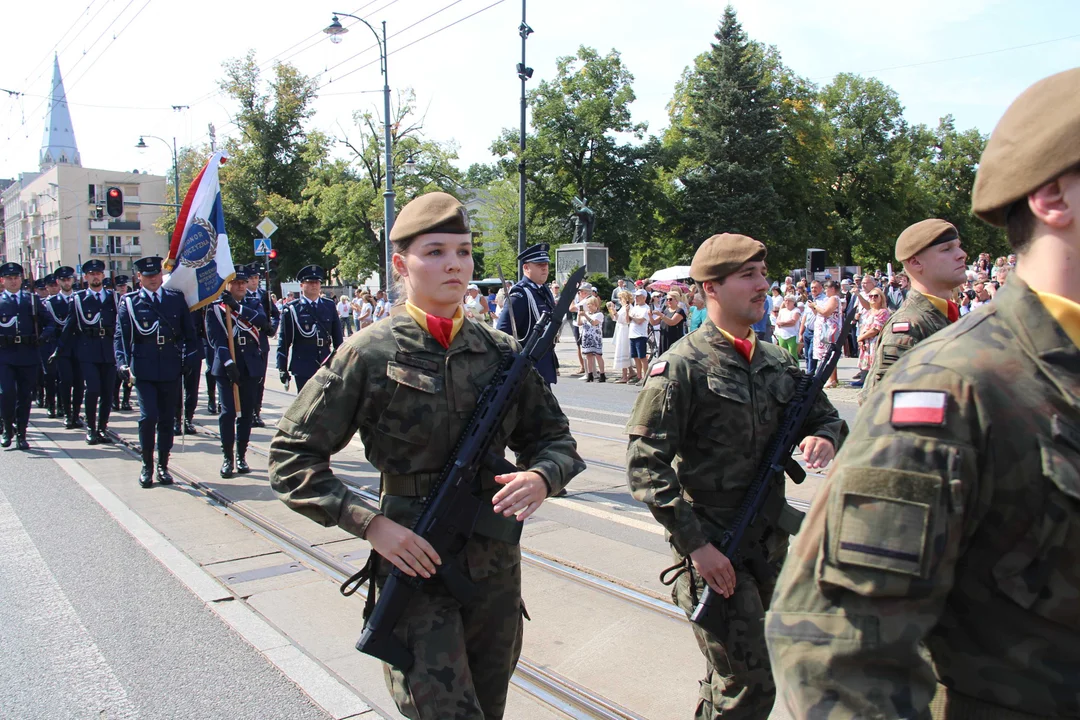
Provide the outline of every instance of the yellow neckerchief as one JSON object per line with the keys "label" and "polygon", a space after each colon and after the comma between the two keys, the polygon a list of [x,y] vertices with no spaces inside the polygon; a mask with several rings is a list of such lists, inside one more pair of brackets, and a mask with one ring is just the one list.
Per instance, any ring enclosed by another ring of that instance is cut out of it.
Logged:
{"label": "yellow neckerchief", "polygon": [[926,293],[922,294],[946,317],[948,317],[948,300]]}
{"label": "yellow neckerchief", "polygon": [[[427,312],[419,308],[407,300],[405,304],[405,308],[408,313],[425,332],[431,333],[427,321]],[[452,342],[463,325],[464,319],[464,313],[462,308],[459,304],[452,319],[453,320],[449,342]]]}
{"label": "yellow neckerchief", "polygon": [[[750,341],[751,346],[750,355],[751,361],[756,350],[756,334],[752,327],[749,331],[746,339]],[[734,347],[735,345],[735,339],[733,335],[718,326],[716,326],[718,330],[727,341]]]}
{"label": "yellow neckerchief", "polygon": [[1042,292],[1035,292],[1037,296],[1049,314],[1055,319],[1075,345],[1080,346],[1080,304],[1059,295]]}

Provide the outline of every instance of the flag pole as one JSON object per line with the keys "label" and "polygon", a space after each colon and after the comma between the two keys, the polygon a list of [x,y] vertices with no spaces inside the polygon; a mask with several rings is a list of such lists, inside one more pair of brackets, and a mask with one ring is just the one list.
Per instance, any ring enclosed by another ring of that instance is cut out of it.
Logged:
{"label": "flag pole", "polygon": [[[226,306],[226,323],[228,346],[231,359],[239,372],[239,367],[236,361],[236,356],[233,338],[233,330],[232,311]],[[238,416],[241,412],[239,389],[237,383],[231,383],[232,387],[234,402],[234,413]]]}

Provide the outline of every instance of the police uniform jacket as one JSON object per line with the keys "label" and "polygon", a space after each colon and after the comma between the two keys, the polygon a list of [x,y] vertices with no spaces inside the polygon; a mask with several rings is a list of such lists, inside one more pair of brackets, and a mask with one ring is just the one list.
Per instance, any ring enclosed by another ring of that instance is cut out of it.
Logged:
{"label": "police uniform jacket", "polygon": [[[362,537],[371,518],[380,513],[409,528],[422,510],[424,497],[449,460],[482,392],[498,370],[506,353],[518,347],[505,335],[481,323],[467,319],[446,350],[402,308],[398,308],[387,321],[378,322],[353,335],[310,380],[282,418],[271,446],[269,472],[273,489],[289,507],[328,527],[339,523]],[[536,374],[530,372],[492,450],[500,458],[507,446],[515,452],[518,466],[540,473],[554,492],[561,489],[584,468],[566,419],[552,393]],[[476,532],[464,549],[464,561],[474,581],[506,569],[520,562],[517,539],[521,524],[494,514],[490,500],[495,491],[494,473],[484,470],[480,479],[486,498]],[[331,455],[345,447],[358,430],[369,460],[381,473],[382,501],[379,508],[369,506],[334,474],[329,463]]]}
{"label": "police uniform jacket", "polygon": [[273,302],[270,301],[269,294],[265,289],[261,287],[254,291],[248,291],[245,297],[245,302],[257,302],[259,306],[267,316],[270,324],[268,333],[263,333],[262,342],[262,346],[264,354],[269,357],[269,338],[277,333],[281,320],[281,314]]}
{"label": "police uniform jacket", "polygon": [[920,342],[949,325],[948,318],[922,293],[911,287],[905,300],[885,324],[879,336],[872,365],[867,377],[861,400],[865,400],[872,388],[877,385],[888,370],[907,352]]}
{"label": "police uniform jacket", "polygon": [[60,351],[70,351],[72,356],[80,362],[96,363],[100,364],[116,362],[113,347],[118,307],[116,295],[113,291],[102,289],[101,294],[103,298],[88,288],[74,293],[69,309],[70,314],[60,341]]}
{"label": "police uniform jacket", "polygon": [[264,377],[264,363],[260,343],[261,327],[267,323],[265,315],[260,308],[253,305],[241,304],[239,312],[232,312],[225,303],[215,302],[205,316],[207,335],[213,354],[212,375],[219,377],[226,377],[225,365],[231,358],[228,341],[226,314],[231,312],[233,317],[233,346],[236,356],[235,361],[242,375],[258,378]]}
{"label": "police uniform jacket", "polygon": [[[40,365],[39,343],[52,341],[55,337],[56,327],[40,298],[31,292],[22,290],[14,294],[0,290],[0,363],[15,366],[29,366]],[[37,307],[37,327],[35,330],[34,303]]]}
{"label": "police uniform jacket", "polygon": [[155,304],[152,293],[145,289],[127,294],[121,298],[114,341],[115,360],[118,367],[128,366],[136,379],[163,382],[179,380],[187,355],[201,352],[193,321],[183,294],[172,289],[160,288],[160,303]]}
{"label": "police uniform jacket", "polygon": [[[936,689],[949,717],[1080,717],[1080,610],[1080,350],[1022,280],[1013,275],[994,301],[920,344],[897,363],[862,408],[853,432],[818,494],[781,574],[765,629],[777,684],[794,717],[924,717]],[[933,658],[932,668],[924,659],[923,646]],[[783,694],[784,685],[801,691]]]}
{"label": "police uniform jacket", "polygon": [[[628,422],[627,472],[629,487],[635,499],[646,504],[659,523],[663,525],[676,552],[686,556],[710,541],[718,542],[730,526],[772,438],[779,427],[785,408],[794,396],[803,373],[789,353],[773,343],[758,342],[748,363],[708,318],[699,329],[676,342],[660,359],[652,364]],[[820,393],[804,425],[805,434],[824,437],[839,448],[848,428],[824,393]],[[768,549],[779,559],[787,543],[787,532],[773,532]]]}
{"label": "police uniform jacket", "polygon": [[59,342],[71,312],[71,299],[73,295],[67,297],[59,293],[46,299],[43,304],[55,329],[55,338],[52,346],[58,357],[70,357],[72,350],[70,346],[65,347]]}
{"label": "police uniform jacket", "polygon": [[[312,302],[303,297],[285,305],[281,322],[281,336],[278,344],[276,364],[279,372],[287,371],[298,377],[311,377],[321,364],[331,353],[331,349],[340,347],[343,341],[341,322],[334,303],[328,299],[321,297]],[[292,351],[291,361],[289,355],[290,347]]]}
{"label": "police uniform jacket", "polygon": [[[512,335],[515,324],[519,335],[518,340],[523,343],[532,328],[544,312],[551,312],[555,305],[554,298],[549,287],[539,285],[526,278],[511,287],[496,327],[503,332]],[[548,384],[556,384],[558,363],[554,350],[536,363],[536,369]],[[514,321],[512,325],[508,309],[512,309]]]}

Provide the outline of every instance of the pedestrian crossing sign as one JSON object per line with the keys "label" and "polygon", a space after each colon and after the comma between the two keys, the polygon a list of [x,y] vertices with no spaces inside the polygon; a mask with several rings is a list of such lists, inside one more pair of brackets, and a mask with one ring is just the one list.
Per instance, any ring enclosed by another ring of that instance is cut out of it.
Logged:
{"label": "pedestrian crossing sign", "polygon": [[259,238],[255,240],[254,249],[254,255],[258,257],[261,256],[269,256],[271,249],[271,242],[269,238]]}

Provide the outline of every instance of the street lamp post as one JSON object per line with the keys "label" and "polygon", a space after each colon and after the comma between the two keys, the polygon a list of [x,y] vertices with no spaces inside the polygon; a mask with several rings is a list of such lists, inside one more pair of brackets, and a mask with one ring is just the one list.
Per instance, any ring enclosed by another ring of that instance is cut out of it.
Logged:
{"label": "street lamp post", "polygon": [[[176,144],[176,140],[174,136],[171,147],[173,160],[174,190],[174,201],[177,208],[177,213],[179,216],[180,202],[179,188],[178,167],[178,160]],[[144,143],[144,138],[147,137],[161,141],[169,148],[169,143],[162,138],[151,135],[141,135],[138,142],[135,147],[140,150],[145,150],[148,146]]]}
{"label": "street lamp post", "polygon": [[369,28],[375,36],[380,55],[381,71],[384,77],[384,130],[385,164],[386,172],[384,197],[385,281],[385,285],[388,299],[391,293],[391,280],[393,276],[392,253],[390,237],[395,215],[395,193],[393,189],[393,175],[390,114],[390,91],[388,81],[386,35],[386,22],[382,21],[382,36],[364,19],[348,13],[333,12],[331,24],[323,31],[330,36],[332,41],[339,42],[339,37],[349,30],[340,24],[338,16],[343,16],[355,19]]}
{"label": "street lamp post", "polygon": [[518,235],[518,254],[524,253],[526,245],[526,175],[525,171],[526,125],[527,98],[526,91],[526,81],[532,77],[534,70],[526,65],[526,40],[534,31],[526,22],[526,0],[522,0],[522,20],[519,26],[519,32],[522,52],[521,61],[517,66],[517,71],[521,84],[520,110],[519,163],[519,212]]}

